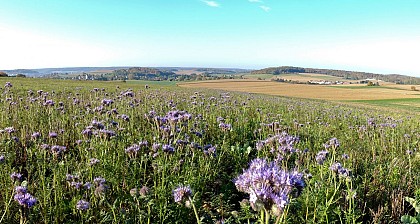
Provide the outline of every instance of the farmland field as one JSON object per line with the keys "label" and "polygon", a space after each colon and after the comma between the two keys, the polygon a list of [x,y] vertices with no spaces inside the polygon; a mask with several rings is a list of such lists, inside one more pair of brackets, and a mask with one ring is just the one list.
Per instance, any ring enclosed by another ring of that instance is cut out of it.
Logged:
{"label": "farmland field", "polygon": [[328,85],[330,86],[318,85],[293,84],[268,81],[246,80],[219,80],[215,81],[193,82],[178,84],[183,87],[196,88],[219,89],[229,91],[235,91],[273,95],[300,98],[316,99],[337,101],[344,102],[350,101],[352,102],[359,101],[362,103],[367,103],[372,102],[372,104],[386,106],[384,102],[389,102],[387,101],[382,101],[382,104],[375,103],[376,100],[411,99],[410,101],[415,103],[409,104],[417,110],[420,97],[420,92],[410,90],[410,86],[396,85],[388,84],[381,86],[375,86],[371,87],[359,84],[345,85]]}
{"label": "farmland field", "polygon": [[[363,100],[382,99],[384,104],[392,103],[418,107],[418,95],[413,91],[390,88],[367,88],[362,95],[358,89],[286,84],[262,81],[223,81],[180,83],[178,88],[173,82],[154,82],[132,81],[123,82],[71,81],[36,79],[1,78],[0,115],[0,210],[0,223],[259,223],[398,223],[402,215],[414,215],[413,208],[404,201],[405,197],[420,198],[420,119],[417,114],[408,110],[394,111],[323,101],[327,100]],[[404,100],[392,101],[396,96]],[[314,99],[296,99],[291,97],[310,98]]]}

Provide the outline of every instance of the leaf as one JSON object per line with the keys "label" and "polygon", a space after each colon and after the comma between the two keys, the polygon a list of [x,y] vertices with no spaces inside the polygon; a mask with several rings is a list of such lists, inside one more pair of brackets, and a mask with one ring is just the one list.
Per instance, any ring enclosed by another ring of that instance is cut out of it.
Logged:
{"label": "leaf", "polygon": [[411,204],[415,209],[416,213],[418,213],[419,215],[420,211],[420,204],[416,199],[408,197],[405,197],[405,200]]}
{"label": "leaf", "polygon": [[401,217],[401,222],[404,224],[417,224],[419,223],[416,218],[411,216],[405,215]]}
{"label": "leaf", "polygon": [[21,186],[23,187],[27,187],[28,186],[28,182],[26,181],[22,181]]}

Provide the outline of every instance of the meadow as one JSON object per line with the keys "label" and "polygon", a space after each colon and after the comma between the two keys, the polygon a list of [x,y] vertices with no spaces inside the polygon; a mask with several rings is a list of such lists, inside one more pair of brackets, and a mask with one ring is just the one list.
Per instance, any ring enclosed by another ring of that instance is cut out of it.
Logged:
{"label": "meadow", "polygon": [[[406,110],[396,111],[330,102],[316,99],[303,99],[206,89],[192,83],[181,84],[191,88],[179,88],[172,83],[135,81],[128,82],[70,81],[35,79],[1,78],[0,115],[0,223],[399,223],[403,215],[416,216],[414,208],[405,200],[406,196],[420,201],[420,122],[418,114]],[[249,90],[252,84],[263,90],[258,81],[241,88]],[[231,90],[240,90],[237,83],[230,82]],[[353,91],[350,89],[328,88],[332,91]]]}

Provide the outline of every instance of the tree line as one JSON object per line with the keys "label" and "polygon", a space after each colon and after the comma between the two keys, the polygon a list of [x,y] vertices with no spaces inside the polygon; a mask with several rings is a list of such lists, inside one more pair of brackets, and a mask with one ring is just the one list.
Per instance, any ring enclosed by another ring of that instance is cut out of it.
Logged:
{"label": "tree line", "polygon": [[278,67],[271,67],[259,70],[252,71],[251,74],[270,74],[277,75],[295,73],[305,73],[320,74],[329,75],[337,77],[341,77],[345,79],[352,80],[374,79],[400,84],[420,84],[420,78],[402,75],[395,74],[391,74],[387,75],[364,72],[351,71],[328,69],[307,68],[288,66],[282,66]]}

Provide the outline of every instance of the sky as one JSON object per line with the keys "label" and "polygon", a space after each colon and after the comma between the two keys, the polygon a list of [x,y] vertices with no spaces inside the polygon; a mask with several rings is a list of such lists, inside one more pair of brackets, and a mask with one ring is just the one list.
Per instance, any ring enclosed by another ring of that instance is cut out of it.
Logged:
{"label": "sky", "polygon": [[246,68],[253,69],[277,66],[292,66],[339,69],[389,74],[394,73],[416,76],[420,76],[420,1],[416,0],[213,0],[51,0],[0,0],[0,69],[67,67],[126,66],[142,66]]}

